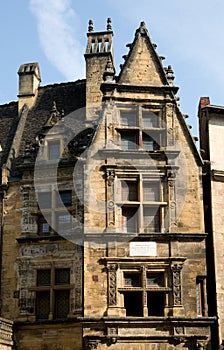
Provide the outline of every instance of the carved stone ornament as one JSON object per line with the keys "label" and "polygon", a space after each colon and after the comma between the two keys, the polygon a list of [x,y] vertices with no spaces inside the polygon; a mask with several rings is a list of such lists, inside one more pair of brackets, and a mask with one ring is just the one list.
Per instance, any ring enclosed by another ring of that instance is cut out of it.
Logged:
{"label": "carved stone ornament", "polygon": [[182,303],[182,297],[181,278],[181,271],[183,264],[181,263],[175,263],[171,265],[171,267],[173,275],[173,298],[174,306],[180,306]]}
{"label": "carved stone ornament", "polygon": [[107,173],[107,178],[108,186],[111,186],[114,181],[115,176],[115,172],[112,170],[108,170]]}
{"label": "carved stone ornament", "polygon": [[117,264],[110,264],[108,267],[108,278],[109,294],[108,292],[109,300],[109,306],[115,306],[117,303],[117,278],[116,274],[117,268],[118,267]]}
{"label": "carved stone ornament", "polygon": [[92,339],[85,338],[85,350],[92,350],[97,349],[99,342],[99,340],[94,340],[96,339],[90,340]]}

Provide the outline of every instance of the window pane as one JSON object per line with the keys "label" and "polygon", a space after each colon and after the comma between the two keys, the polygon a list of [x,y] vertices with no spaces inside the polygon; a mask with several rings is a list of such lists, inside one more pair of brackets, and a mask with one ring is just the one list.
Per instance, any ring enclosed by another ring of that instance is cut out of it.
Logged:
{"label": "window pane", "polygon": [[38,202],[40,209],[51,208],[52,208],[52,192],[40,192],[42,193],[38,193]]}
{"label": "window pane", "polygon": [[37,320],[47,320],[49,315],[50,309],[50,292],[36,292],[36,316]]}
{"label": "window pane", "polygon": [[162,273],[156,273],[158,274],[154,273],[152,273],[147,274],[147,286],[152,287],[164,287],[164,274]]}
{"label": "window pane", "polygon": [[138,207],[122,207],[122,219],[123,231],[126,232],[138,232]]}
{"label": "window pane", "polygon": [[135,133],[121,133],[121,144],[122,150],[136,150],[137,148],[137,134]]}
{"label": "window pane", "polygon": [[67,191],[60,191],[59,193],[60,197],[59,198],[59,202],[58,204],[60,207],[63,202],[64,206],[68,206],[67,207],[72,205],[72,192],[69,190],[65,190]]}
{"label": "window pane", "polygon": [[149,128],[147,127],[151,128],[158,127],[158,116],[149,110],[143,110],[142,113],[143,127],[145,128]]}
{"label": "window pane", "polygon": [[55,291],[55,318],[58,319],[67,318],[67,317],[69,313],[69,296],[70,292],[66,290],[67,291]]}
{"label": "window pane", "polygon": [[152,182],[144,181],[143,184],[143,200],[146,201],[160,201],[160,183],[156,182]]}
{"label": "window pane", "polygon": [[126,311],[126,316],[133,316],[142,317],[143,315],[143,309],[142,296],[142,292],[125,292],[124,295],[124,304]]}
{"label": "window pane", "polygon": [[50,286],[51,276],[51,270],[49,269],[45,270],[37,270],[37,286]]}
{"label": "window pane", "polygon": [[140,287],[141,285],[141,274],[139,273],[124,273],[124,284],[125,286],[136,287]]}
{"label": "window pane", "polygon": [[152,137],[145,133],[142,134],[143,140],[143,149],[147,151],[152,151],[158,149],[158,146],[155,141]]}
{"label": "window pane", "polygon": [[55,272],[55,284],[58,285],[69,284],[70,282],[70,269],[56,269]]}
{"label": "window pane", "polygon": [[160,230],[160,209],[153,207],[155,208],[149,207],[144,207],[143,212],[144,229],[148,232],[159,232]]}
{"label": "window pane", "polygon": [[148,316],[164,316],[165,299],[165,295],[164,292],[147,292],[147,300],[148,312]]}
{"label": "window pane", "polygon": [[53,141],[48,143],[49,157],[50,160],[55,159],[59,159],[60,157],[60,141]]}
{"label": "window pane", "polygon": [[72,228],[72,221],[71,223],[72,216],[69,214],[57,214],[57,229],[60,229],[67,230]]}
{"label": "window pane", "polygon": [[137,125],[137,121],[136,114],[132,112],[134,111],[127,112],[123,112],[121,111],[120,115],[121,121],[121,125],[124,126],[135,126]]}
{"label": "window pane", "polygon": [[49,235],[50,233],[50,226],[44,217],[40,216],[42,217],[39,217],[38,224],[38,234],[41,235]]}
{"label": "window pane", "polygon": [[122,181],[122,201],[138,201],[138,185],[137,181]]}

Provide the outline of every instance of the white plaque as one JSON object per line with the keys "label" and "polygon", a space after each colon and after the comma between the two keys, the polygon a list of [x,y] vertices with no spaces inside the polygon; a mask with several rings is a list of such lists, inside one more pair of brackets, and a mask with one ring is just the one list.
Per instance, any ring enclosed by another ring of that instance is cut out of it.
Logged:
{"label": "white plaque", "polygon": [[130,242],[130,256],[155,256],[157,255],[156,242]]}

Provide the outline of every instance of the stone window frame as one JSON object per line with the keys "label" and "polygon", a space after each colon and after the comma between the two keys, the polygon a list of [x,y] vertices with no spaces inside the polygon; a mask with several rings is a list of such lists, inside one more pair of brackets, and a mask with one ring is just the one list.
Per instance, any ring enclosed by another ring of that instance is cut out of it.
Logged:
{"label": "stone window frame", "polygon": [[[153,152],[162,148],[166,146],[166,134],[165,121],[164,106],[154,105],[146,104],[148,105],[127,105],[117,106],[116,124],[117,138],[118,145],[121,147],[121,150],[128,151],[136,151],[140,150]],[[122,147],[122,135],[132,135],[136,141],[136,147],[133,141],[132,143],[131,141],[130,148],[124,149]],[[148,125],[144,124],[144,113],[149,115],[154,115],[157,122],[153,125],[153,122]],[[130,123],[125,121],[129,119],[127,117],[122,120],[122,114],[128,116],[130,112],[130,116],[135,116],[135,123],[132,118]],[[147,144],[147,139],[149,143],[147,148],[143,146]]]}
{"label": "stone window frame", "polygon": [[[50,293],[50,310],[48,318],[48,320],[54,320],[54,297],[55,299],[54,292],[56,290],[65,290],[70,292],[69,295],[69,312],[67,316],[67,318],[73,317],[71,303],[72,296],[71,293],[75,288],[75,284],[71,283],[71,277],[72,263],[64,262],[53,261],[51,262],[34,263],[33,269],[34,273],[34,276],[35,286],[29,287],[28,290],[33,294],[34,298],[34,312],[35,320],[39,320],[36,317],[36,293],[42,291],[49,291]],[[58,269],[69,269],[70,271],[70,283],[62,286],[58,286],[58,288],[55,288],[55,282],[54,284],[55,276],[55,271]],[[39,271],[40,270],[50,270],[51,272],[51,282],[50,286],[45,287],[41,286],[37,286],[37,271]]]}
{"label": "stone window frame", "polygon": [[[138,290],[143,292],[142,299],[143,297],[143,317],[148,317],[147,299],[147,291],[150,291],[146,284],[147,273],[164,273],[164,286],[159,290],[165,294],[164,317],[175,314],[175,309],[183,309],[182,299],[183,295],[182,290],[182,280],[181,273],[185,259],[186,258],[173,259],[167,258],[154,258],[142,259],[136,258],[116,259],[106,259],[108,280],[108,316],[122,316],[126,317],[126,311],[124,305],[124,297],[122,296],[122,292],[129,290],[137,291]],[[123,287],[123,276],[124,272],[133,272],[133,271],[142,273],[142,287],[138,288],[132,287]],[[151,291],[156,289],[151,288]]]}
{"label": "stone window frame", "polygon": [[[65,215],[69,217],[69,224],[64,228],[68,227],[68,229],[72,227],[72,189],[68,188],[64,186],[59,190],[53,185],[43,188],[41,187],[39,192],[37,189],[36,194],[38,198],[38,194],[44,194],[49,193],[51,198],[51,207],[45,207],[41,205],[38,208],[37,214],[38,228],[37,234],[41,236],[56,235],[57,233],[57,226],[59,225],[58,221],[59,219],[59,215]],[[59,195],[64,192],[71,192],[71,201],[70,205],[65,204]],[[49,223],[49,232],[43,232],[39,226],[39,223],[44,219],[48,217],[49,214],[49,219],[46,221]],[[50,225],[51,221],[53,225]]]}
{"label": "stone window frame", "polygon": [[[168,182],[166,174],[166,169],[154,169],[154,171],[148,171],[146,167],[138,170],[126,167],[126,169],[120,168],[113,169],[108,167],[106,170],[106,175],[107,179],[106,184],[107,188],[106,192],[107,196],[107,230],[113,230],[118,233],[125,233],[122,224],[122,207],[135,207],[139,208],[137,215],[138,215],[139,230],[131,233],[144,233],[167,232],[169,225],[168,204],[169,206]],[[138,201],[123,201],[121,192],[122,181],[136,181],[138,188]],[[158,207],[159,215],[159,229],[151,230],[144,227],[144,207],[155,208],[155,215]],[[158,201],[145,201],[143,196],[144,188],[144,183],[157,183],[159,187],[160,197]]]}

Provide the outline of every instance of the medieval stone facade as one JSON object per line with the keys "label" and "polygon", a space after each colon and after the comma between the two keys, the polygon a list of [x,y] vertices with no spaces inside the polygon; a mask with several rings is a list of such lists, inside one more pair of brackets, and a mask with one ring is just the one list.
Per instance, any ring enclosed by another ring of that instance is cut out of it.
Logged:
{"label": "medieval stone facade", "polygon": [[74,82],[58,84],[41,87],[38,63],[23,64],[19,69],[19,101],[0,106],[1,146],[1,311],[0,316],[14,324],[13,333],[14,348],[20,350],[72,350],[103,349],[120,350],[134,350],[211,349],[211,332],[216,318],[209,316],[207,305],[206,234],[204,223],[202,180],[202,160],[178,104],[177,87],[173,85],[174,76],[171,66],[164,67],[144,23],[137,29],[119,74],[115,74],[113,55],[113,35],[111,21],[108,18],[106,31],[94,32],[93,21],[89,22],[87,47],[85,52],[86,68],[86,79]]}

